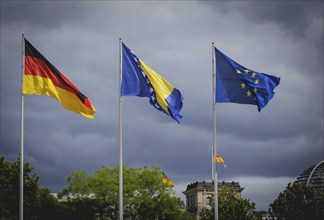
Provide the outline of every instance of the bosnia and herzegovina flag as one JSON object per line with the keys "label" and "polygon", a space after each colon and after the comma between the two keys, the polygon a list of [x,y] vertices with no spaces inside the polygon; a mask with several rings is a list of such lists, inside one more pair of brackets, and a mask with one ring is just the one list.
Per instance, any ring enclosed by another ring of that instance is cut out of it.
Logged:
{"label": "bosnia and herzegovina flag", "polygon": [[74,85],[59,71],[39,52],[24,38],[25,48],[24,64],[23,88],[22,93],[25,94],[47,95],[56,99],[62,104],[65,109],[69,110],[82,115],[93,120],[96,110],[86,96],[81,93],[75,85]]}
{"label": "bosnia and herzegovina flag", "polygon": [[248,104],[257,105],[259,111],[268,104],[274,95],[273,89],[278,86],[280,82],[280,78],[275,76],[269,75],[246,68],[237,63],[228,57],[216,48],[215,47],[216,59],[216,102],[230,102],[244,104]]}
{"label": "bosnia and herzegovina flag", "polygon": [[182,116],[179,114],[183,104],[182,102],[183,98],[179,90],[175,88],[166,80],[148,66],[133,53],[126,45],[122,43],[122,81],[121,96],[130,96],[149,97],[149,101],[152,106],[170,116],[179,123],[180,123]]}

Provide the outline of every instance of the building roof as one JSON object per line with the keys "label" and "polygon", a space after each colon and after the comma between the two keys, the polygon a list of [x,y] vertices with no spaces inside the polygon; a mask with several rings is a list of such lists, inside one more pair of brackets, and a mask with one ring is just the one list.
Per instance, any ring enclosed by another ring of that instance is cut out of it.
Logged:
{"label": "building roof", "polygon": [[324,192],[324,160],[321,161],[315,165],[312,166],[307,169],[298,177],[297,178],[297,183],[306,184],[308,183],[308,185],[323,192]]}
{"label": "building roof", "polygon": [[[187,185],[187,187],[186,191],[182,192],[185,194],[187,191],[196,190],[205,190],[214,191],[214,182],[207,182],[205,181],[199,182],[198,181]],[[241,188],[239,182],[233,182],[235,181],[229,182],[221,181],[223,182],[218,182],[218,189],[231,188],[235,189],[236,190],[239,192],[243,191],[244,188]]]}

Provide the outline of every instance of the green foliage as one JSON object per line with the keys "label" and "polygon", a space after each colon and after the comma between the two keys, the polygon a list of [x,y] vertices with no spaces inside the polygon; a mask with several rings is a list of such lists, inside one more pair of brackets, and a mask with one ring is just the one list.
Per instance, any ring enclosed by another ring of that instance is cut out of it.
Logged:
{"label": "green foliage", "polygon": [[[234,189],[226,188],[228,189],[219,190],[218,197],[218,209],[219,219],[222,220],[256,220],[261,219],[261,217],[259,213],[255,210],[255,203],[250,201],[251,200],[241,198],[240,194],[236,191]],[[211,214],[205,214],[207,217],[203,219],[214,219],[214,204],[213,207],[210,213]]]}
{"label": "green foliage", "polygon": [[[180,210],[181,202],[180,198],[175,197],[171,186],[163,183],[159,167],[152,167],[152,169],[145,168],[135,168],[123,167],[123,185],[124,219],[192,219],[188,213]],[[66,200],[66,205],[70,206],[74,211],[80,215],[79,219],[117,219],[119,210],[119,167],[111,168],[103,166],[101,170],[96,171],[92,174],[88,174],[84,169],[79,172],[73,171],[67,179],[68,185],[58,194],[62,200]],[[82,216],[88,216],[84,218]]]}
{"label": "green foliage", "polygon": [[[56,209],[58,204],[56,199],[52,197],[48,189],[42,188],[39,183],[39,177],[37,173],[33,173],[33,169],[29,163],[24,163],[24,219],[55,219],[57,216],[53,213]],[[4,157],[0,157],[0,213],[1,219],[18,219],[19,214],[20,182],[20,161],[19,157],[16,162],[12,163],[4,159]],[[47,215],[52,212],[52,215]]]}
{"label": "green foliage", "polygon": [[307,187],[307,186],[303,184],[293,183],[289,183],[285,190],[281,193],[280,193],[278,197],[270,206],[269,212],[272,218],[280,220],[280,219],[295,220],[306,220],[310,219],[315,220],[319,220],[323,219],[324,213],[324,193],[321,192],[311,187]]}

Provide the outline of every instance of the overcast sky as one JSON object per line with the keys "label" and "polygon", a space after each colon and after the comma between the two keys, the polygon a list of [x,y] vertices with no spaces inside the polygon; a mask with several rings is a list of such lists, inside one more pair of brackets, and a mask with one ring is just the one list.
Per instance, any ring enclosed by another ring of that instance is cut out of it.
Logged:
{"label": "overcast sky", "polygon": [[0,153],[8,160],[15,161],[20,151],[21,85],[21,58],[22,34],[58,69],[86,95],[97,110],[96,120],[91,120],[64,109],[56,99],[45,96],[25,96],[24,120],[25,124],[25,160],[31,163],[39,174],[41,184],[55,193],[67,185],[66,178],[72,170],[84,168],[90,173],[104,166],[119,167],[119,124],[118,117],[119,37],[142,60],[165,78],[182,93],[184,100],[182,124],[178,124],[170,117],[152,107],[147,98],[123,97],[123,151],[124,165],[133,167],[158,166],[174,181],[176,195],[184,199],[183,192],[189,183],[211,179],[211,148],[213,141],[212,102],[212,43],[225,54],[247,68],[281,77],[280,85],[275,89],[275,96],[260,113],[256,106],[227,103],[217,103],[217,142],[218,150],[229,168],[218,167],[218,181],[239,181],[244,190],[243,197],[256,202],[257,209],[267,210],[269,205],[288,184],[307,168],[319,162],[324,157],[323,136],[323,1],[275,1],[217,2],[211,1],[169,2],[125,1],[119,2],[57,1],[1,1],[1,66],[1,114]]}

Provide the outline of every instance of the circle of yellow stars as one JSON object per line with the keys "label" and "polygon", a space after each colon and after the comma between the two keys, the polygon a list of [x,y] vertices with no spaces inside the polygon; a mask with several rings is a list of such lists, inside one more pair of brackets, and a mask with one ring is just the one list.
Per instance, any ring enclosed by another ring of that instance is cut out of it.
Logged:
{"label": "circle of yellow stars", "polygon": [[[253,80],[254,81],[254,85],[258,85],[260,80],[257,77],[257,73],[253,71],[254,72],[247,70],[249,69],[246,69],[243,71],[245,75],[249,75],[250,73],[250,76]],[[253,91],[254,94],[257,94],[258,90],[255,86],[252,91],[252,92],[249,89],[246,93],[247,96],[250,97],[251,97]],[[241,89],[246,89],[247,87],[247,86],[244,82],[243,80],[241,84]],[[240,70],[236,70],[236,73],[239,74],[243,74]],[[254,100],[256,99],[254,96]]]}

